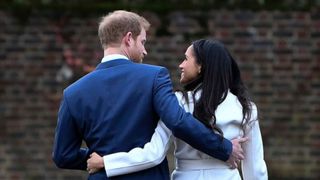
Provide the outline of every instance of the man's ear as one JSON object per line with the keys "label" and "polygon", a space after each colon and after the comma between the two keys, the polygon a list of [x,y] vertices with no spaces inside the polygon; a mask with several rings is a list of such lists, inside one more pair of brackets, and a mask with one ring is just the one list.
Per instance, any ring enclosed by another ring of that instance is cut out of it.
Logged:
{"label": "man's ear", "polygon": [[130,46],[132,42],[133,38],[132,37],[132,33],[131,32],[127,32],[123,39],[126,46]]}

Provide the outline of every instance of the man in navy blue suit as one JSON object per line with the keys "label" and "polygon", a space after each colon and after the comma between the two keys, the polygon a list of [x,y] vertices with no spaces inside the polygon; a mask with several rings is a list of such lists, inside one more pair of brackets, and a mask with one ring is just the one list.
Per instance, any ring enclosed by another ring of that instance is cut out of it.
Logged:
{"label": "man in navy blue suit", "polygon": [[[115,11],[102,18],[99,27],[99,36],[104,52],[104,58],[94,71],[86,75],[65,89],[59,111],[53,151],[53,160],[59,168],[86,170],[86,162],[92,151],[102,155],[118,152],[126,152],[136,147],[143,147],[151,138],[160,118],[175,136],[187,142],[192,146],[218,159],[229,162],[232,167],[237,167],[237,161],[243,159],[243,153],[240,143],[246,139],[229,140],[222,138],[209,129],[180,107],[172,89],[172,85],[167,69],[163,67],[141,64],[142,60],[147,53],[144,46],[146,39],[146,32],[150,25],[146,19],[134,13],[126,11]],[[111,178],[109,179],[151,180],[163,180],[170,179],[166,158],[162,163],[152,168],[137,172]],[[89,175],[88,179],[108,179],[103,171]],[[86,142],[87,148],[81,148],[82,141]]]}

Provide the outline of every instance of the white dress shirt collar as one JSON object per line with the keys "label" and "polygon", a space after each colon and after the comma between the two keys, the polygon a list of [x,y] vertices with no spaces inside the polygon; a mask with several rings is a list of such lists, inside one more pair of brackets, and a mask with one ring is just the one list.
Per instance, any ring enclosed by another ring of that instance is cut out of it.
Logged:
{"label": "white dress shirt collar", "polygon": [[120,59],[125,59],[129,60],[128,57],[125,56],[120,54],[110,54],[112,55],[108,55],[104,56],[102,60],[101,59],[101,63],[102,63],[113,60]]}

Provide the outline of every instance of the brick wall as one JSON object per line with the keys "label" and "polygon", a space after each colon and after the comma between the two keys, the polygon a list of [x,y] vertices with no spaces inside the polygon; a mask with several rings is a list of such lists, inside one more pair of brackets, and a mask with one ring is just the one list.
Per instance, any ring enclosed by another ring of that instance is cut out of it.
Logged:
{"label": "brick wall", "polygon": [[[149,12],[141,12],[153,25],[149,33],[147,46],[148,54],[145,63],[162,65],[168,67],[171,73],[174,84],[178,87],[178,75],[177,66],[182,59],[185,50],[191,41],[200,38],[216,38],[224,42],[227,47],[238,61],[244,78],[259,109],[261,129],[264,141],[265,153],[270,179],[320,179],[320,39],[320,14],[316,12],[240,11],[213,10],[208,12],[196,11],[176,11],[160,14]],[[86,179],[86,172],[62,170],[56,168],[51,159],[51,153],[58,108],[63,88],[72,82],[93,69],[102,57],[102,53],[97,36],[97,22],[101,15],[72,16],[46,12],[32,12],[28,17],[18,18],[10,12],[0,10],[0,148],[0,179],[16,180],[25,179]]]}

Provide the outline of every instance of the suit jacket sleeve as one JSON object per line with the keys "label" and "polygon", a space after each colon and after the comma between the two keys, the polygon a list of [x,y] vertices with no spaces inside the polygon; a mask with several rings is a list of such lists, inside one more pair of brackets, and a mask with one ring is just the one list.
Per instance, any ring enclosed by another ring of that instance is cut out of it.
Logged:
{"label": "suit jacket sleeve", "polygon": [[107,175],[109,177],[126,174],[143,170],[153,167],[161,163],[165,158],[170,145],[172,133],[163,123],[162,121],[159,121],[154,133],[151,139],[151,141],[145,144],[143,148],[138,147],[133,149],[128,152],[123,152],[115,153],[103,156],[104,164]]}
{"label": "suit jacket sleeve", "polygon": [[242,170],[244,179],[253,180],[266,180],[268,179],[267,168],[266,164],[264,160],[263,144],[258,120],[257,119],[257,111],[254,105],[252,116],[253,117],[251,123],[249,127],[247,137],[248,135],[249,139],[245,144],[244,142],[243,147],[245,154],[245,158],[242,162]]}
{"label": "suit jacket sleeve", "polygon": [[222,138],[212,130],[207,128],[199,121],[194,118],[190,113],[186,113],[179,105],[178,101],[172,90],[172,86],[169,74],[166,68],[161,68],[157,76],[154,81],[153,92],[153,105],[155,109],[160,116],[165,125],[172,131],[173,135],[183,140],[195,148],[213,157],[224,161],[228,160],[230,155],[232,151],[232,144],[228,139]]}
{"label": "suit jacket sleeve", "polygon": [[75,120],[70,113],[67,101],[67,98],[64,94],[64,96],[59,109],[57,125],[55,133],[55,137],[52,156],[55,163],[59,168],[74,169],[85,170],[87,166],[86,161],[89,153],[87,148],[81,148],[82,141],[82,137],[77,128],[74,121]]}

